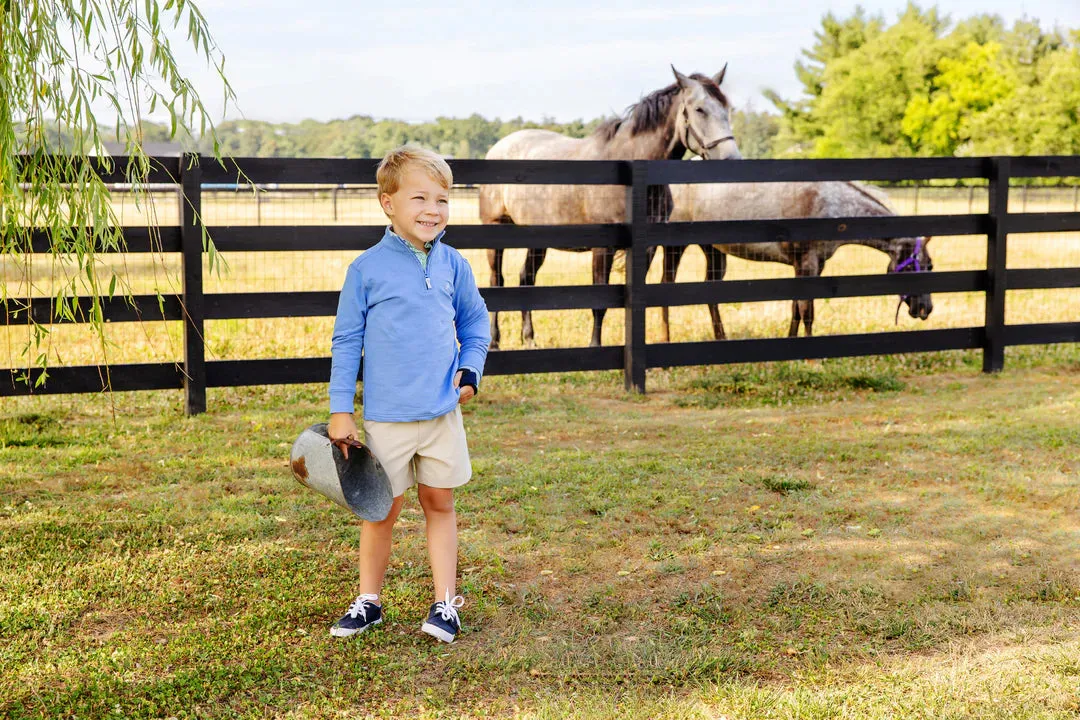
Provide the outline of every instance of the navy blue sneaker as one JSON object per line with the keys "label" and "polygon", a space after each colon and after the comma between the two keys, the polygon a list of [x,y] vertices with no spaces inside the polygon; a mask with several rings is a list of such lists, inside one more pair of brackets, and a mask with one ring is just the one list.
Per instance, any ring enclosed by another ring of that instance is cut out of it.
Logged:
{"label": "navy blue sneaker", "polygon": [[459,595],[451,599],[447,590],[445,601],[436,601],[431,607],[427,619],[422,627],[422,631],[446,643],[453,643],[461,625],[457,610],[464,605],[464,598]]}
{"label": "navy blue sneaker", "polygon": [[360,594],[350,606],[346,614],[331,627],[330,634],[335,637],[348,637],[366,630],[382,622],[382,607],[376,603],[378,596],[373,594]]}

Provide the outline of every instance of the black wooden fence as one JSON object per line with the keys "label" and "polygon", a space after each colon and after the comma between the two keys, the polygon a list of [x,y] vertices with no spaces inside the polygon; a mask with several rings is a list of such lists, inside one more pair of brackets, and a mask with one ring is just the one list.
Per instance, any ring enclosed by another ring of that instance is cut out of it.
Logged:
{"label": "black wooden fence", "polygon": [[[465,184],[515,183],[623,185],[627,194],[627,219],[620,224],[551,226],[479,225],[455,233],[453,245],[460,249],[509,248],[614,247],[626,250],[625,286],[489,287],[481,290],[490,311],[624,308],[624,346],[490,352],[486,374],[502,374],[623,369],[627,389],[644,392],[646,368],[982,348],[985,372],[1003,368],[1005,346],[1080,341],[1080,322],[1008,325],[1004,322],[1006,290],[1080,287],[1080,268],[1005,270],[1008,233],[1080,231],[1079,212],[1020,214],[1008,212],[1009,178],[1080,176],[1080,157],[1028,157],[706,162],[660,161],[451,161],[456,181]],[[231,159],[223,166],[204,157],[158,158],[147,183],[177,183],[183,194],[180,226],[124,229],[128,252],[181,252],[184,294],[166,298],[161,313],[157,296],[104,300],[104,319],[112,323],[164,318],[185,322],[183,363],[117,364],[107,369],[113,391],[184,388],[188,414],[206,410],[206,387],[328,382],[330,358],[205,361],[204,321],[213,319],[326,316],[336,313],[337,292],[243,293],[204,294],[200,186],[219,183],[374,184],[377,160],[281,159]],[[984,214],[682,223],[648,223],[648,186],[681,183],[852,180],[913,181],[983,178],[989,182],[989,212]],[[986,270],[647,285],[646,249],[651,246],[919,236],[970,235],[987,237]],[[978,327],[789,338],[646,344],[645,311],[647,307],[779,300],[974,291],[985,293],[985,322]],[[307,226],[207,227],[218,251],[269,251],[364,250],[382,238],[383,226]],[[46,384],[34,388],[37,370],[29,371],[30,383],[18,379],[26,370],[9,370],[10,379],[0,382],[0,395],[101,391],[104,367],[51,367]],[[54,323],[52,299],[8,299],[4,315],[6,324]],[[48,253],[51,240],[45,232],[35,234],[28,252]],[[118,173],[106,181],[124,182]]]}

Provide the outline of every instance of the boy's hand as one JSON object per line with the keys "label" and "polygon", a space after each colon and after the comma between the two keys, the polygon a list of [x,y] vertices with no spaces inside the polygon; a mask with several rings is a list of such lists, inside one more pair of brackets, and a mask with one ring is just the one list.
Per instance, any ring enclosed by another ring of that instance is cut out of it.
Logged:
{"label": "boy's hand", "polygon": [[475,396],[475,390],[472,384],[461,387],[460,385],[464,371],[460,369],[455,375],[453,382],[454,387],[459,389],[459,404],[464,404],[466,403]]}
{"label": "boy's hand", "polygon": [[340,449],[346,459],[348,458],[348,446],[347,439],[359,440],[358,436],[359,432],[352,413],[332,413],[327,429],[327,433],[332,442]]}

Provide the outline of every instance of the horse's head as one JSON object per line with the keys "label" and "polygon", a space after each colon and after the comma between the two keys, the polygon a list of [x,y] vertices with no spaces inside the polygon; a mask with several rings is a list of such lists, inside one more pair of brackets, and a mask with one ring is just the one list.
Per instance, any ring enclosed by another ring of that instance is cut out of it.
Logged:
{"label": "horse's head", "polygon": [[[889,247],[890,263],[888,273],[927,272],[933,269],[932,261],[928,251],[928,243],[931,238],[921,236],[913,238],[898,238],[891,241]],[[906,303],[911,317],[926,320],[934,309],[930,294],[900,295],[900,303]]]}
{"label": "horse's head", "polygon": [[727,65],[713,78],[696,74],[687,77],[672,67],[679,89],[678,96],[675,104],[677,137],[689,150],[705,159],[741,159],[731,126],[729,101],[720,89],[726,70]]}

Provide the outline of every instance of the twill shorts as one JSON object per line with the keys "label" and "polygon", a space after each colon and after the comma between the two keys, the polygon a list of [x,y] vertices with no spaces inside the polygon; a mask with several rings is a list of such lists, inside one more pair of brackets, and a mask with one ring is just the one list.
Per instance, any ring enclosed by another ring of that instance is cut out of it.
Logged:
{"label": "twill shorts", "polygon": [[468,482],[472,473],[465,432],[460,406],[451,411],[431,420],[404,422],[387,422],[368,420],[363,421],[367,445],[383,466],[388,475],[396,498],[417,483],[436,488],[456,488]]}

